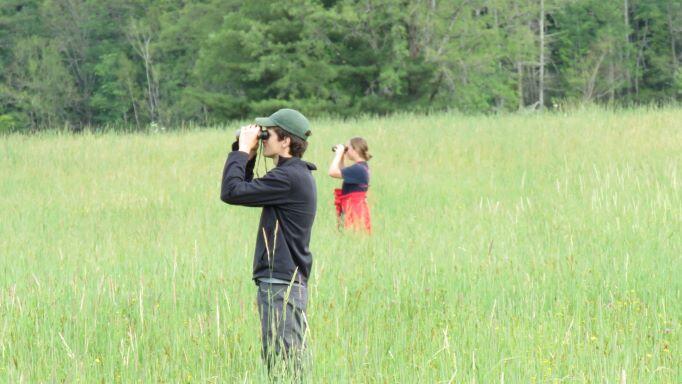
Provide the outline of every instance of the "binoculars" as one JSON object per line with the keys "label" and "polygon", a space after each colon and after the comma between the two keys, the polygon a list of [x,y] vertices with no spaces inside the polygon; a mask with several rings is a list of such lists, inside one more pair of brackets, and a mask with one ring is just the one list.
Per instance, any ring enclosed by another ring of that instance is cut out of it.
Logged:
{"label": "binoculars", "polygon": [[[336,146],[332,146],[331,148],[332,152],[335,152],[336,150]],[[344,153],[348,151],[348,147],[346,145],[344,148]]]}
{"label": "binoculars", "polygon": [[[261,140],[266,140],[269,138],[270,134],[266,129],[261,129],[261,130],[258,135],[258,139]],[[237,129],[235,132],[235,137],[238,138],[239,138],[241,131],[241,129]]]}

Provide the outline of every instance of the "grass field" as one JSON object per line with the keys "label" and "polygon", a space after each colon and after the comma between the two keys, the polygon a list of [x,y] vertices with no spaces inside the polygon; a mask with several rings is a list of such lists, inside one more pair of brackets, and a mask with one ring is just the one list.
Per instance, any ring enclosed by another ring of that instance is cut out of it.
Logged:
{"label": "grass field", "polygon": [[[682,383],[682,179],[682,109],[615,111],[590,109],[563,114],[472,117],[444,113],[427,116],[401,115],[350,121],[314,120],[311,146],[305,158],[317,164],[318,210],[311,248],[315,256],[309,301],[310,347],[314,362],[310,379],[319,383]],[[250,278],[259,210],[224,205],[219,199],[220,177],[235,126],[158,134],[49,134],[0,136],[0,381],[12,383],[178,382],[207,383],[263,382],[255,286]],[[375,232],[371,238],[336,232],[331,190],[339,183],[326,176],[332,145],[355,135],[366,136],[373,154],[370,198]]]}

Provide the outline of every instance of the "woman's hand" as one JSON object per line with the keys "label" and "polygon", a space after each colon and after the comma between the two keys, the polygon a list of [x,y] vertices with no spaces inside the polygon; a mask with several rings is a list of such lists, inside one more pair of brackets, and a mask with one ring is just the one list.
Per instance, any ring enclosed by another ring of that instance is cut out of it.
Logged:
{"label": "woman's hand", "polygon": [[334,149],[336,156],[336,157],[343,156],[343,155],[345,152],[345,146],[342,144],[337,144],[334,148],[336,149]]}
{"label": "woman's hand", "polygon": [[328,173],[330,177],[338,178],[342,178],[341,170],[343,167],[343,162],[345,151],[345,147],[343,144],[339,144],[334,147],[335,156],[330,165]]}

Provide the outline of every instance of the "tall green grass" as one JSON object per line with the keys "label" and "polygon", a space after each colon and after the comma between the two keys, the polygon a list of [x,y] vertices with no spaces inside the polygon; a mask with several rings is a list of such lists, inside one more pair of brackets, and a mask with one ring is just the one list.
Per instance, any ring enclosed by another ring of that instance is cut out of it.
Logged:
{"label": "tall green grass", "polygon": [[[318,211],[311,247],[314,254],[309,303],[311,383],[682,383],[682,201],[680,171],[682,156],[682,109],[606,111],[590,109],[563,114],[472,117],[444,113],[427,116],[403,115],[347,121],[315,120],[307,160],[317,163]],[[0,137],[0,380],[13,383],[58,382],[263,382],[265,375],[259,356],[259,328],[251,268],[259,210],[224,205],[219,199],[220,177],[235,127],[156,134],[48,134]],[[373,155],[370,198],[375,233],[370,237],[337,233],[331,191],[339,182],[326,176],[332,145],[359,134],[367,139]]]}

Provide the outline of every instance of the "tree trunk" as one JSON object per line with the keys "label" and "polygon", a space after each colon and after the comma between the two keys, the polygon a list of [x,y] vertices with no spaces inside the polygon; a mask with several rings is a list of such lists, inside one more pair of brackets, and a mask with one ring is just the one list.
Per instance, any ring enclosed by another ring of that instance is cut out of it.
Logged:
{"label": "tree trunk", "polygon": [[586,103],[592,101],[596,84],[596,80],[602,63],[606,55],[605,51],[599,58],[585,87],[583,94],[583,99]]}
{"label": "tree trunk", "polygon": [[158,82],[155,75],[153,65],[153,61],[150,48],[150,44],[152,39],[152,32],[148,30],[141,30],[139,23],[133,22],[129,28],[129,30],[126,36],[138,55],[144,62],[147,86],[148,101],[150,112],[150,118],[151,122],[155,122],[159,116],[158,107],[158,101],[159,95]]}
{"label": "tree trunk", "polygon": [[626,87],[626,94],[629,95],[632,84],[631,76],[630,71],[630,41],[629,8],[628,0],[624,0],[624,6],[623,10],[624,22],[626,28],[626,32],[624,36],[625,41],[624,50],[624,64]]}
{"label": "tree trunk", "polygon": [[669,3],[667,9],[668,19],[668,23],[670,38],[671,51],[672,57],[673,72],[675,75],[679,65],[676,50],[675,32],[674,23],[672,17],[673,11]]}
{"label": "tree trunk", "polygon": [[142,57],[144,61],[146,76],[148,92],[149,101],[150,109],[150,118],[153,123],[156,119],[156,106],[151,76],[150,73],[151,62],[149,54],[149,39],[146,39],[142,46],[143,52]]}
{"label": "tree trunk", "polygon": [[636,72],[634,81],[635,89],[635,93],[638,97],[639,93],[639,79],[640,75],[644,72],[645,67],[644,56],[644,52],[648,44],[647,39],[647,35],[649,32],[649,20],[647,19],[644,24],[643,32],[641,34],[642,38],[639,44],[638,50],[636,58]]}
{"label": "tree trunk", "polygon": [[524,100],[523,77],[523,65],[521,61],[517,61],[516,65],[517,69],[517,83],[518,105],[518,110],[522,110],[524,106]]}
{"label": "tree trunk", "polygon": [[609,104],[612,105],[615,99],[615,74],[614,61],[613,48],[609,46],[609,70],[608,75],[609,87],[608,91],[609,97]]}
{"label": "tree trunk", "polygon": [[137,128],[139,129],[140,127],[138,112],[137,107],[137,103],[134,97],[132,86],[128,83],[128,89],[129,97],[130,97],[133,109],[136,127]]}
{"label": "tree trunk", "polygon": [[539,107],[542,111],[544,108],[544,81],[545,59],[544,55],[545,41],[544,20],[545,16],[544,0],[540,0],[540,16],[539,21],[540,45],[539,68],[539,96],[538,101]]}

